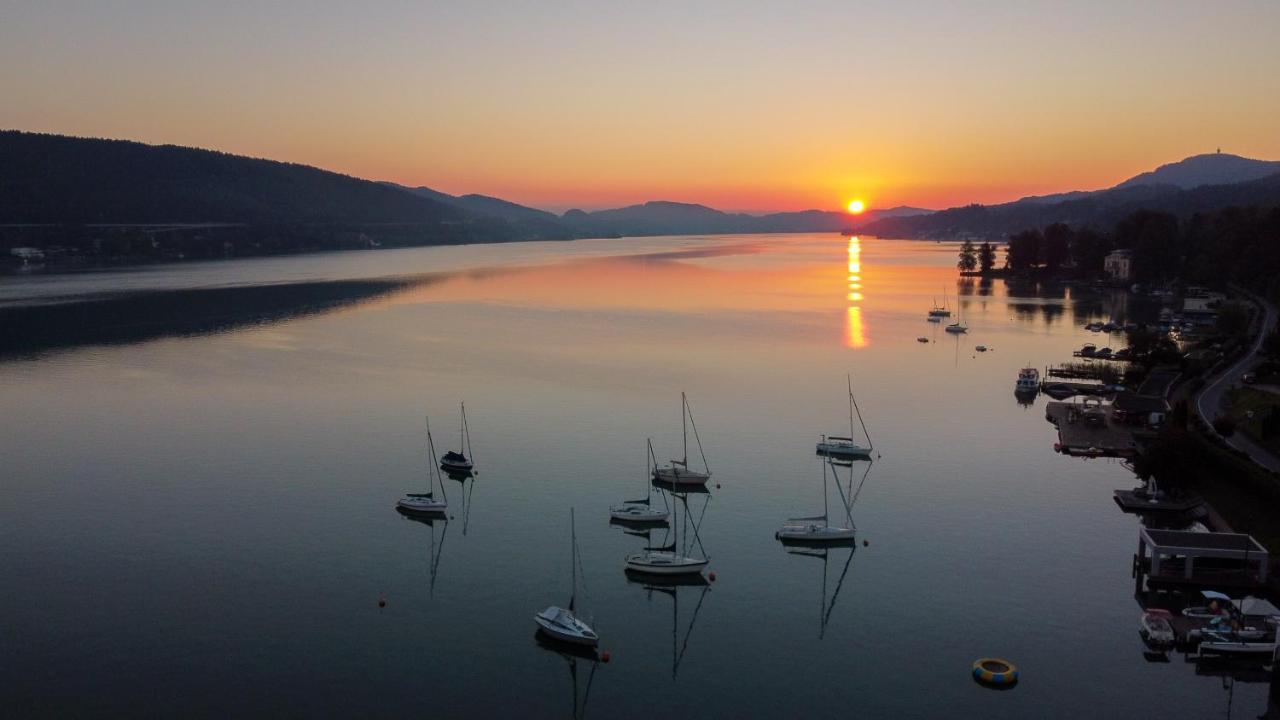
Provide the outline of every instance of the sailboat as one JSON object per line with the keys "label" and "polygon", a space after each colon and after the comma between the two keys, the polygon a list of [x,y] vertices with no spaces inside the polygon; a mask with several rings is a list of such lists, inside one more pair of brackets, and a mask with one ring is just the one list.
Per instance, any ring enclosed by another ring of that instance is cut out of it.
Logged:
{"label": "sailboat", "polygon": [[572,589],[570,601],[567,609],[556,606],[550,606],[535,616],[535,622],[542,631],[554,639],[573,644],[594,647],[598,645],[599,637],[590,626],[577,617],[575,613],[578,560],[577,556],[576,527],[573,511],[571,507],[571,547]]}
{"label": "sailboat", "polygon": [[[872,448],[870,438],[851,389],[851,378],[847,375],[847,383],[850,419],[850,433],[848,437],[823,435],[817,444],[816,449],[817,454],[830,456],[860,459],[870,459]],[[868,443],[866,447],[860,446],[853,441],[854,423],[853,424],[855,411]]]}
{"label": "sailboat", "polygon": [[959,301],[957,307],[957,322],[948,325],[944,328],[946,332],[955,334],[966,333],[968,329],[962,319]]}
{"label": "sailboat", "polygon": [[610,507],[611,519],[635,523],[655,523],[665,521],[669,514],[668,510],[655,508],[651,503],[653,488],[649,480],[652,465],[656,465],[656,459],[650,438],[647,442],[646,472],[644,478],[644,482],[646,489],[646,495],[643,499],[631,500]]}
{"label": "sailboat", "polygon": [[851,515],[851,507],[848,499],[845,495],[838,478],[835,484],[842,500],[842,505],[845,510],[843,524],[832,525],[829,518],[828,499],[828,481],[827,466],[840,461],[825,459],[823,465],[824,513],[820,516],[791,518],[777,531],[776,538],[782,542],[822,543],[851,541],[855,538],[856,532]]}
{"label": "sailboat", "polygon": [[928,316],[929,321],[934,322],[939,322],[941,318],[950,317],[952,312],[946,307],[946,291],[944,286],[943,295],[944,301],[942,306],[938,306],[935,298],[933,308],[929,311]]}
{"label": "sailboat", "polygon": [[[396,502],[397,509],[404,512],[427,514],[437,514],[445,512],[447,508],[447,497],[438,499],[434,497],[435,488],[438,483],[443,496],[444,488],[439,470],[431,462],[428,469],[429,488],[427,493],[409,493]],[[429,448],[429,457],[434,459],[436,455],[433,441],[429,425],[429,418],[427,418],[427,436]]]}
{"label": "sailboat", "polygon": [[[678,523],[672,521],[672,542],[667,546],[655,548],[647,547],[643,550],[629,555],[625,558],[626,570],[656,575],[676,575],[700,573],[710,560],[704,557],[699,558],[685,555],[679,543]],[[679,497],[685,508],[685,520],[688,521],[688,510],[687,499],[683,496]],[[693,525],[696,539],[697,524]],[[688,545],[687,532],[684,541]]]}
{"label": "sailboat", "polygon": [[[658,481],[678,485],[705,485],[711,475],[696,429],[686,395],[682,392],[681,408],[684,455],[680,460],[671,460],[668,464],[654,467],[653,478]],[[688,463],[688,453],[687,436],[690,425],[693,430],[703,464],[704,471],[690,470]]]}
{"label": "sailboat", "polygon": [[448,451],[440,458],[441,468],[448,472],[455,473],[471,473],[474,467],[472,459],[473,455],[469,437],[469,429],[467,425],[465,410],[465,403],[461,403],[460,440],[460,451]]}

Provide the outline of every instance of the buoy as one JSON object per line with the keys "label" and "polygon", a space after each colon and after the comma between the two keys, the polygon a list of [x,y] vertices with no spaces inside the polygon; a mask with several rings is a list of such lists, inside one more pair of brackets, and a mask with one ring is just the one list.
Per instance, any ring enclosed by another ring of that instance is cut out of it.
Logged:
{"label": "buoy", "polygon": [[973,663],[972,674],[977,681],[985,684],[1007,686],[1017,683],[1019,676],[1016,666],[1006,660],[998,658],[980,658]]}
{"label": "buoy", "polygon": [[386,606],[386,602],[385,597],[381,596],[380,596],[378,603],[378,607],[382,608]]}
{"label": "buoy", "polygon": [[611,651],[606,650],[601,653],[601,661],[605,663],[609,663],[611,659]]}
{"label": "buoy", "polygon": [[721,486],[718,482],[716,485],[716,489],[720,489],[721,487]]}
{"label": "buoy", "polygon": [[869,540],[865,539],[863,541],[863,546],[865,547],[869,546]]}
{"label": "buoy", "polygon": [[713,583],[716,579],[716,573],[713,571],[709,573],[709,580]]}

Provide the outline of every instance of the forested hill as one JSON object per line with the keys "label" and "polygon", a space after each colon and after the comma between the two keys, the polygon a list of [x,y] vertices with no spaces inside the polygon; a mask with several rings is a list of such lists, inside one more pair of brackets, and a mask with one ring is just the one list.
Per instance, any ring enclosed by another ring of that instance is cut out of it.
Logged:
{"label": "forested hill", "polygon": [[156,146],[127,141],[91,139],[0,130],[0,224],[29,223],[122,223],[145,224],[178,223],[436,223],[467,218],[466,212],[451,205],[385,187],[380,184],[306,166],[174,146]]}

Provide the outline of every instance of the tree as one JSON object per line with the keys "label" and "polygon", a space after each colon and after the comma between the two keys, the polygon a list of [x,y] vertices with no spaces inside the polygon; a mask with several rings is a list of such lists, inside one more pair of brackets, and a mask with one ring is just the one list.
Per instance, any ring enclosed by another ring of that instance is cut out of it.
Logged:
{"label": "tree", "polygon": [[1132,249],[1134,273],[1137,279],[1147,282],[1181,276],[1182,267],[1177,218],[1172,214],[1147,210],[1139,210],[1121,220],[1117,225],[1115,233],[1116,247]]}
{"label": "tree", "polygon": [[989,241],[984,241],[979,248],[978,253],[978,260],[981,271],[985,274],[990,272],[994,267],[996,260],[996,256],[995,249]]}
{"label": "tree", "polygon": [[1222,304],[1218,309],[1218,316],[1216,322],[1216,328],[1218,332],[1227,335],[1237,335],[1245,333],[1248,329],[1249,321],[1249,314],[1247,308],[1240,303],[1233,302]]}
{"label": "tree", "polygon": [[958,268],[964,272],[972,272],[977,266],[977,259],[975,247],[971,241],[966,239],[962,245],[959,255]]}
{"label": "tree", "polygon": [[1073,233],[1069,226],[1058,221],[1046,227],[1043,232],[1043,241],[1040,249],[1041,259],[1048,270],[1054,270],[1060,267],[1070,256],[1070,245]]}
{"label": "tree", "polygon": [[1033,229],[1020,232],[1010,237],[1007,248],[1007,266],[1014,271],[1028,270],[1036,266],[1041,255],[1040,249],[1043,239],[1039,230]]}
{"label": "tree", "polygon": [[1276,329],[1267,334],[1263,342],[1262,347],[1263,352],[1270,357],[1280,359],[1280,329]]}
{"label": "tree", "polygon": [[1110,239],[1092,228],[1082,228],[1074,232],[1071,239],[1070,255],[1072,260],[1079,270],[1087,272],[1099,272],[1103,270],[1105,257],[1112,249]]}

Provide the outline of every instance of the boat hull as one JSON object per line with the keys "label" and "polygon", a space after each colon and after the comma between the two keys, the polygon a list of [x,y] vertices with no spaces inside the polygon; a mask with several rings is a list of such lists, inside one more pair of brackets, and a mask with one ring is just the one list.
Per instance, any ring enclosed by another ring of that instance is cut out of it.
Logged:
{"label": "boat hull", "polygon": [[447,502],[442,500],[433,500],[425,498],[420,498],[405,497],[396,502],[396,509],[406,512],[418,514],[438,514],[446,512],[447,508]]}
{"label": "boat hull", "polygon": [[610,515],[612,519],[634,523],[658,523],[665,522],[669,515],[668,511],[655,509],[642,505],[618,505],[610,508]]}
{"label": "boat hull", "polygon": [[[552,607],[534,616],[535,623],[541,632],[552,639],[562,642],[585,647],[598,647],[599,638],[590,628],[567,612],[560,609]],[[573,619],[568,626],[562,625],[555,620],[555,616],[560,613],[568,614]]]}
{"label": "boat hull", "polygon": [[705,485],[709,479],[710,474],[670,467],[657,468],[653,473],[653,478],[657,481],[674,485]]}
{"label": "boat hull", "polygon": [[868,459],[871,455],[871,449],[852,444],[825,442],[819,442],[816,446],[816,454],[837,457]]}
{"label": "boat hull", "polygon": [[808,543],[845,542],[855,538],[857,531],[853,528],[840,528],[811,524],[796,524],[794,525],[784,525],[776,534],[777,540]]}
{"label": "boat hull", "polygon": [[708,564],[710,560],[680,556],[672,552],[658,551],[636,553],[626,557],[626,569],[635,572],[654,575],[679,575],[700,573]]}

